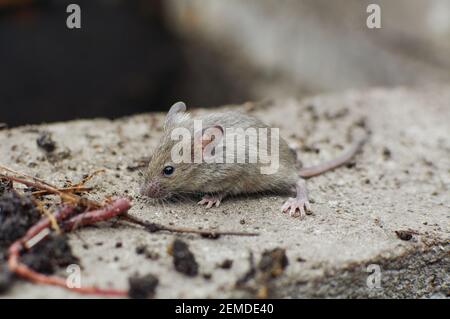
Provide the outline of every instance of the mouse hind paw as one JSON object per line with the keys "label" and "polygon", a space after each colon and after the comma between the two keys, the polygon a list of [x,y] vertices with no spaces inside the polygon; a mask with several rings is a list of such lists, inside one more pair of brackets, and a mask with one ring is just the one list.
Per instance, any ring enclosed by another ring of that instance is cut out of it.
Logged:
{"label": "mouse hind paw", "polygon": [[206,205],[207,210],[208,209],[214,206],[219,207],[221,202],[223,198],[223,195],[217,194],[213,195],[204,195],[201,200],[196,204],[201,205]]}
{"label": "mouse hind paw", "polygon": [[284,204],[281,209],[283,213],[287,213],[289,212],[292,217],[297,217],[304,218],[311,210],[311,206],[309,202],[306,198],[289,198]]}

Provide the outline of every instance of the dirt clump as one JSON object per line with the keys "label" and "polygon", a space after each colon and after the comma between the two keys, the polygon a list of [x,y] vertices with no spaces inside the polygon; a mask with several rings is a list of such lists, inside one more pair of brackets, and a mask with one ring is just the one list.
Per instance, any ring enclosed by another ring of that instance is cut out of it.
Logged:
{"label": "dirt clump", "polygon": [[52,135],[50,132],[46,131],[42,132],[41,132],[36,140],[38,147],[49,153],[53,152],[56,148],[56,142],[53,140]]}
{"label": "dirt clump", "polygon": [[268,276],[273,278],[278,276],[282,274],[289,263],[284,249],[276,248],[272,250],[267,250],[263,252],[261,259],[259,263],[258,267],[260,271]]}
{"label": "dirt clump", "polygon": [[249,270],[240,278],[236,282],[235,287],[239,289],[243,289],[251,293],[251,297],[263,298],[267,298],[271,295],[273,288],[271,284],[272,280],[282,274],[289,263],[285,250],[281,248],[277,248],[270,250],[266,250],[262,253],[261,258],[257,266],[256,267],[252,253],[250,253],[249,260]]}
{"label": "dirt clump", "polygon": [[5,179],[0,178],[0,196],[4,194],[4,193],[12,190],[13,186],[13,185],[12,181]]}
{"label": "dirt clump", "polygon": [[38,221],[40,220],[41,216],[35,205],[30,195],[20,195],[14,191],[9,191],[0,196],[0,260],[5,260],[6,256],[6,251],[11,244],[17,239],[23,236],[28,229]]}
{"label": "dirt clump", "polygon": [[153,298],[156,292],[156,289],[159,283],[159,281],[157,277],[151,274],[141,277],[137,276],[137,275],[129,278],[129,289],[128,293],[130,298],[139,299],[144,299]]}
{"label": "dirt clump", "polygon": [[[0,291],[6,291],[11,285],[16,277],[11,274],[8,269],[6,264],[8,249],[13,242],[25,235],[26,232],[41,219],[41,214],[38,210],[31,196],[27,194],[21,195],[13,190],[6,192],[0,196]],[[48,237],[39,242],[29,250],[24,252],[20,260],[34,270],[46,274],[52,274],[57,271],[59,267],[63,267],[75,263],[79,263],[78,258],[73,255],[66,235],[50,234]]]}
{"label": "dirt clump", "polygon": [[414,234],[417,234],[413,231],[409,230],[396,230],[395,233],[399,239],[403,240],[404,241],[408,241],[412,239]]}
{"label": "dirt clump", "polygon": [[51,234],[51,235],[37,244],[28,252],[22,256],[21,261],[34,270],[46,274],[53,274],[61,267],[65,267],[71,264],[78,264],[79,262],[78,258],[73,255],[70,245],[69,246],[67,235],[63,234],[61,235]]}
{"label": "dirt clump", "polygon": [[225,260],[217,265],[219,267],[217,268],[226,269],[231,269],[233,264],[233,260],[229,259],[225,259]]}
{"label": "dirt clump", "polygon": [[169,246],[168,250],[169,254],[173,256],[173,263],[177,271],[191,277],[197,276],[198,272],[198,264],[195,259],[195,257],[191,251],[189,250],[189,246],[181,240],[177,239]]}

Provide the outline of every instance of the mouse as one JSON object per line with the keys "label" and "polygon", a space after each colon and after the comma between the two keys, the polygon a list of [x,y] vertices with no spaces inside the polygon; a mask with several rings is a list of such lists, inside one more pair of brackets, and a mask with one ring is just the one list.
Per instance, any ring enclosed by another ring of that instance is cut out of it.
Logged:
{"label": "mouse", "polygon": [[[226,197],[256,193],[282,193],[293,192],[295,196],[288,198],[281,208],[282,213],[288,213],[293,217],[303,218],[312,211],[305,180],[347,164],[361,150],[367,136],[358,139],[338,157],[316,166],[302,168],[295,151],[290,148],[285,140],[272,128],[258,119],[239,110],[215,112],[200,115],[194,118],[186,110],[186,104],[178,101],[170,109],[165,117],[162,137],[153,153],[145,170],[140,191],[141,195],[152,198],[163,199],[179,196],[188,196],[203,195],[198,204],[207,208],[218,207]],[[249,154],[255,150],[268,153],[276,153],[276,169],[269,173],[262,170],[268,167],[267,161],[254,160]],[[267,132],[265,139],[275,143],[262,143],[263,138],[252,139],[243,135],[234,139],[237,130]],[[245,147],[245,160],[227,160]],[[233,149],[227,141],[243,142]],[[175,137],[185,136],[184,142]],[[200,122],[202,127],[194,127]],[[181,156],[185,161],[180,161]]]}

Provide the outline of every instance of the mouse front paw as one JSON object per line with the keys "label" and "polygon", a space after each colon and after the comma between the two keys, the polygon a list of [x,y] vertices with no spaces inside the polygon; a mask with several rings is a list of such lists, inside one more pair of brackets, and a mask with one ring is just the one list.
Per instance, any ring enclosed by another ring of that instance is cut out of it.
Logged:
{"label": "mouse front paw", "polygon": [[204,195],[201,200],[196,204],[201,205],[206,205],[207,210],[208,209],[215,205],[217,207],[219,207],[220,204],[223,197],[224,196],[218,195]]}
{"label": "mouse front paw", "polygon": [[311,211],[311,207],[309,202],[308,199],[304,198],[289,198],[284,204],[281,209],[283,213],[285,213],[289,212],[292,217],[298,217],[303,218]]}

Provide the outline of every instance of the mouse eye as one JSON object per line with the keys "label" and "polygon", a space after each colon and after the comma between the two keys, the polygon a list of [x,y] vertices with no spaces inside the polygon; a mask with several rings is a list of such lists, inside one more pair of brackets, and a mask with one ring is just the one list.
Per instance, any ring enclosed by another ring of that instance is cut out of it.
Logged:
{"label": "mouse eye", "polygon": [[163,169],[163,173],[165,176],[169,176],[169,175],[173,174],[174,170],[174,167],[172,166],[165,166]]}

